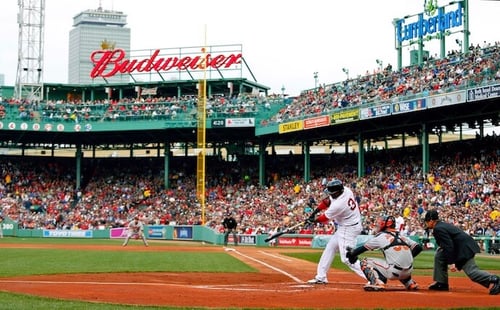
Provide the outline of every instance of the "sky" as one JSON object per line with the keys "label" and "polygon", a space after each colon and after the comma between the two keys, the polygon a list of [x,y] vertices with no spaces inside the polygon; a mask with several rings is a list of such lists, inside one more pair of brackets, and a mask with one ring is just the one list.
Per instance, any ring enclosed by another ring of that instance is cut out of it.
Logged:
{"label": "sky", "polygon": [[[303,90],[315,87],[316,83],[327,84],[345,80],[347,76],[343,69],[349,70],[349,76],[353,77],[378,68],[377,59],[385,66],[390,63],[395,69],[397,65],[393,19],[424,12],[424,0],[306,0],[255,0],[246,2],[231,0],[214,0],[210,1],[192,0],[173,1],[165,0],[45,0],[44,81],[48,83],[67,83],[68,40],[74,16],[87,9],[96,9],[101,5],[103,9],[120,11],[127,14],[128,26],[131,30],[131,50],[172,48],[208,45],[242,44],[243,55],[258,83],[271,87],[270,93],[282,93],[282,87],[288,95],[297,95]],[[16,77],[18,40],[19,29],[16,18],[19,10],[17,0],[3,0],[0,12],[1,37],[0,52],[0,73],[5,75],[5,84],[14,86]],[[500,41],[500,18],[500,1],[482,0],[469,0],[471,43],[482,45],[483,41],[491,42]],[[455,34],[447,42],[447,49],[460,49],[454,38],[463,39],[461,35]],[[431,55],[439,53],[438,41],[425,43]],[[403,66],[408,65],[410,47],[403,47]],[[439,6],[446,5],[449,1],[437,0]],[[243,73],[244,77],[252,79],[250,73]],[[317,80],[313,77],[317,71]]]}

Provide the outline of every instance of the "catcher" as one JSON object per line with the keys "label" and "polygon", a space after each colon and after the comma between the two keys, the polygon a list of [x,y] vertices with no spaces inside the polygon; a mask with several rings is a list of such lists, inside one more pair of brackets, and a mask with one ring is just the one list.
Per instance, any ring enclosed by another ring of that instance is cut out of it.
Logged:
{"label": "catcher", "polygon": [[129,239],[133,237],[137,239],[141,238],[145,246],[148,247],[148,243],[145,237],[143,229],[143,225],[142,221],[140,221],[138,216],[135,216],[133,221],[130,222],[127,227],[128,229],[127,236],[122,246],[124,246],[125,247],[128,243]]}
{"label": "catcher", "polygon": [[413,270],[413,260],[423,249],[421,245],[412,239],[401,236],[395,228],[396,219],[392,216],[387,216],[379,219],[378,224],[378,232],[372,239],[368,240],[365,244],[354,249],[348,248],[346,256],[353,265],[358,259],[358,255],[368,250],[381,250],[385,259],[375,258],[363,258],[360,262],[361,269],[365,275],[369,282],[363,287],[367,291],[379,291],[384,290],[387,280],[398,280],[404,285],[407,290],[418,290],[418,284],[410,277]]}

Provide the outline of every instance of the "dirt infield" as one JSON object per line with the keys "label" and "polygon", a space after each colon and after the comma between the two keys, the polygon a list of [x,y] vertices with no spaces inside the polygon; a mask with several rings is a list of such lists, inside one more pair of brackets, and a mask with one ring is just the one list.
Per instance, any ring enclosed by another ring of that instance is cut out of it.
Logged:
{"label": "dirt infield", "polygon": [[[289,309],[312,308],[363,308],[367,309],[384,308],[443,308],[494,307],[500,305],[500,297],[487,295],[489,291],[465,278],[450,278],[451,292],[432,292],[425,288],[432,282],[430,278],[420,276],[414,277],[423,289],[416,292],[408,292],[397,282],[390,282],[387,292],[365,292],[362,288],[365,281],[353,273],[332,269],[329,274],[329,285],[309,285],[305,282],[315,274],[316,264],[282,255],[283,252],[298,251],[303,252],[311,249],[260,248],[244,246],[226,249],[212,246],[189,247],[177,246],[145,247],[133,244],[125,248],[118,246],[80,246],[70,245],[60,246],[48,245],[36,246],[42,248],[58,248],[138,251],[225,251],[257,269],[260,273],[132,273],[88,274],[68,274],[44,276],[27,276],[11,278],[0,278],[0,290],[55,298],[121,304],[191,307],[230,308],[285,308]],[[0,247],[23,247],[12,244],[1,244]]]}

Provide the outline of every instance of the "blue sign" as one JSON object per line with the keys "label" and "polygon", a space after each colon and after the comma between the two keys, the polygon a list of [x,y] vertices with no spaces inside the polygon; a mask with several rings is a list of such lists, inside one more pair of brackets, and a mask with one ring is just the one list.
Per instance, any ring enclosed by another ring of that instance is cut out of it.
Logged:
{"label": "blue sign", "polygon": [[418,20],[412,23],[406,23],[408,18],[399,19],[394,22],[396,34],[396,41],[400,43],[408,40],[417,39],[421,39],[427,35],[431,35],[435,33],[442,33],[450,29],[462,26],[464,17],[463,14],[463,7],[461,2],[459,2],[457,10],[446,13],[443,7],[438,8],[438,12],[436,16],[430,17],[426,20],[423,13],[418,14]]}
{"label": "blue sign", "polygon": [[176,239],[193,239],[193,230],[192,226],[175,226],[173,232],[173,238]]}
{"label": "blue sign", "polygon": [[467,92],[467,100],[468,102],[473,101],[483,100],[491,98],[496,98],[500,96],[500,84],[495,84],[497,85],[493,85],[481,87],[470,89]]}
{"label": "blue sign", "polygon": [[387,116],[391,115],[391,104],[382,104],[376,106],[364,108],[360,109],[360,119],[370,119],[378,117]]}
{"label": "blue sign", "polygon": [[147,226],[147,235],[148,239],[166,239],[166,230],[165,226],[161,225],[154,225],[150,226]]}
{"label": "blue sign", "polygon": [[42,234],[44,238],[92,238],[93,234],[93,230],[43,230]]}
{"label": "blue sign", "polygon": [[392,106],[392,114],[397,114],[416,111],[421,110],[426,108],[426,99],[415,99],[415,100],[393,103]]}

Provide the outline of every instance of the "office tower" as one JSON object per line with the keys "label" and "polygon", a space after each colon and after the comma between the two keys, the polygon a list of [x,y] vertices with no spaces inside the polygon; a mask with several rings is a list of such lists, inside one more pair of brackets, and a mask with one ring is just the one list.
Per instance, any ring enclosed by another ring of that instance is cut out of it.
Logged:
{"label": "office tower", "polygon": [[76,15],[73,19],[73,28],[70,32],[69,37],[68,76],[68,84],[122,83],[131,81],[129,76],[118,74],[105,80],[100,77],[93,79],[89,76],[94,66],[90,58],[93,51],[98,50],[119,48],[124,50],[128,53],[130,50],[130,28],[125,28],[127,16],[123,12],[108,10],[104,10],[100,7],[96,10],[86,10]]}

